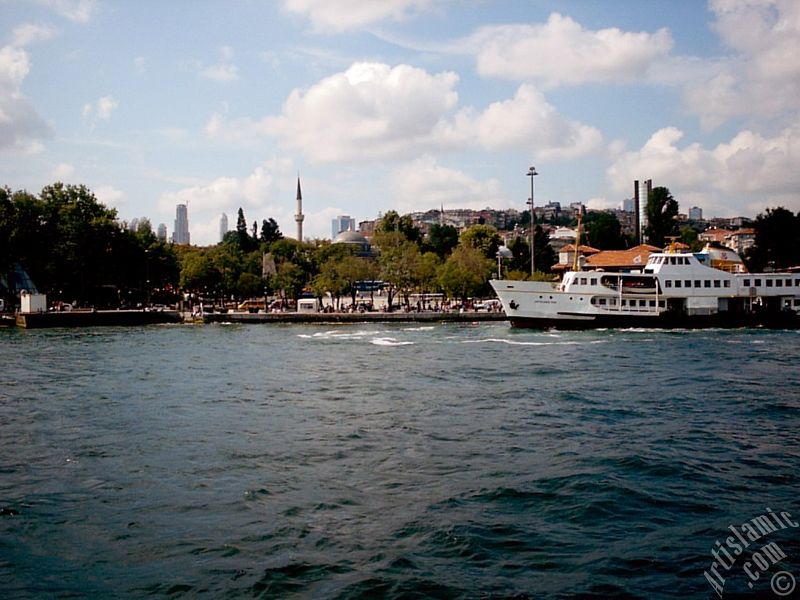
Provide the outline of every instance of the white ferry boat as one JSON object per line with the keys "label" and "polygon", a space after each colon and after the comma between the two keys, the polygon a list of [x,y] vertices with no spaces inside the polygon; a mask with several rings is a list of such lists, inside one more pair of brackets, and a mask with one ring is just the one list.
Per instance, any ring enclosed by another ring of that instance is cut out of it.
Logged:
{"label": "white ferry boat", "polygon": [[747,273],[738,255],[731,250],[706,247],[702,252],[692,254],[670,251],[651,253],[644,268],[636,272],[582,271],[568,271],[560,282],[522,281],[499,279],[490,281],[512,326],[521,327],[573,329],[611,327],[732,327],[755,326],[783,328],[800,328],[800,273],[779,272],[769,273]]}

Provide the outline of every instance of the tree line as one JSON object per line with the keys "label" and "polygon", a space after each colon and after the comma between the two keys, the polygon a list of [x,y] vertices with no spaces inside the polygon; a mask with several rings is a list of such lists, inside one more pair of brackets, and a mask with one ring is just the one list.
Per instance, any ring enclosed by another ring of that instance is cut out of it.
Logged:
{"label": "tree line", "polygon": [[[249,225],[240,207],[236,229],[227,233],[219,244],[205,247],[172,244],[158,239],[148,219],[140,219],[134,229],[119,219],[116,210],[104,206],[86,186],[57,183],[44,187],[38,195],[0,187],[0,287],[10,305],[15,302],[18,266],[28,273],[39,292],[48,294],[50,301],[97,307],[134,307],[152,303],[173,304],[185,293],[220,302],[269,295],[295,300],[304,292],[354,302],[359,281],[382,280],[389,298],[407,302],[411,293],[441,293],[458,300],[491,293],[487,283],[495,267],[495,258],[502,239],[493,227],[477,224],[461,232],[451,225],[432,225],[425,234],[406,216],[390,210],[378,224],[372,242],[374,250],[366,254],[352,245],[331,243],[327,240],[301,241],[285,238],[273,218]],[[515,256],[503,266],[521,278],[530,266],[530,246],[520,236],[509,244]],[[545,269],[555,261],[544,231],[538,228],[536,265]]]}
{"label": "tree line", "polygon": [[[448,224],[433,224],[424,233],[409,217],[390,210],[376,225],[370,253],[352,245],[332,243],[327,240],[300,241],[284,237],[273,218],[249,225],[240,207],[236,229],[227,233],[221,243],[205,247],[172,244],[158,239],[146,218],[133,228],[119,219],[115,210],[105,207],[86,186],[57,183],[44,187],[38,195],[0,187],[0,287],[10,304],[14,302],[17,265],[26,271],[41,293],[47,293],[50,299],[97,307],[138,306],[150,303],[172,304],[187,293],[210,300],[233,301],[268,295],[295,300],[304,292],[335,298],[335,302],[355,303],[359,282],[382,280],[389,300],[407,303],[412,293],[440,293],[457,300],[492,294],[487,282],[497,268],[497,253],[503,239],[494,227],[478,223],[460,232]],[[755,219],[756,244],[744,257],[752,271],[800,265],[800,215],[783,208],[769,209]],[[673,234],[692,241],[687,232],[677,228],[677,203],[666,188],[655,188],[647,202],[649,241],[660,246]],[[590,212],[585,223],[587,243],[599,249],[625,248],[634,245],[622,233],[619,221],[610,213]],[[506,241],[511,257],[502,260],[503,276],[514,279],[530,278],[530,246],[527,237],[518,233]],[[535,278],[547,278],[556,259],[546,231],[539,224],[535,225]]]}

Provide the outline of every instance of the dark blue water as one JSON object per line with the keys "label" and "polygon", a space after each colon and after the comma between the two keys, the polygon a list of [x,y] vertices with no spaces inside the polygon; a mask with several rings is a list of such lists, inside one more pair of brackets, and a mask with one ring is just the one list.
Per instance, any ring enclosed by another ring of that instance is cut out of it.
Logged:
{"label": "dark blue water", "polygon": [[[800,517],[800,333],[753,331],[611,331],[560,333],[510,330],[505,324],[414,326],[372,324],[339,326],[177,326],[130,329],[0,331],[0,587],[3,597],[418,598],[718,597],[705,577],[716,541],[769,508]],[[788,527],[755,542],[725,574],[724,597],[774,597],[770,578],[780,570],[800,576],[800,529]],[[787,556],[753,580],[741,568],[751,553],[771,539]]]}

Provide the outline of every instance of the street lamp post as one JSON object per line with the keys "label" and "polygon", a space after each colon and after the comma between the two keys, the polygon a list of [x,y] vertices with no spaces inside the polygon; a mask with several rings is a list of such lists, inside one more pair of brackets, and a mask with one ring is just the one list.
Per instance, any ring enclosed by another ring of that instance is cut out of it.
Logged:
{"label": "street lamp post", "polygon": [[531,195],[529,200],[531,216],[531,233],[530,237],[531,241],[531,277],[533,277],[535,273],[534,250],[535,223],[534,200],[534,177],[538,175],[538,174],[534,166],[531,166],[527,174],[530,178],[531,184]]}

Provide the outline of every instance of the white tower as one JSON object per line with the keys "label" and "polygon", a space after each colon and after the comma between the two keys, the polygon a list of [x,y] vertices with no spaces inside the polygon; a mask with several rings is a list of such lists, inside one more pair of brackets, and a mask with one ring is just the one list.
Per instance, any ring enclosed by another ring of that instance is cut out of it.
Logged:
{"label": "white tower", "polygon": [[223,241],[225,236],[228,231],[228,218],[226,213],[222,213],[220,219],[219,226],[219,230],[220,242]]}
{"label": "white tower", "polygon": [[304,216],[302,213],[302,198],[300,182],[299,176],[298,175],[297,184],[296,207],[297,211],[295,215],[295,219],[297,227],[297,241],[303,241],[303,224]]}

